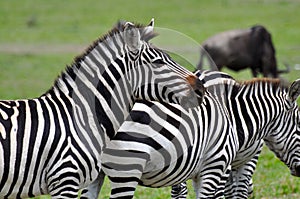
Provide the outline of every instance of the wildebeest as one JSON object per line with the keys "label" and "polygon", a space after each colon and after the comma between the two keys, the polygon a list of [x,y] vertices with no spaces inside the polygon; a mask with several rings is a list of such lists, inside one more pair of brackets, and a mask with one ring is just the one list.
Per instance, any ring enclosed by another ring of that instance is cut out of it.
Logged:
{"label": "wildebeest", "polygon": [[222,67],[225,66],[232,70],[237,71],[243,69],[250,68],[254,77],[257,77],[260,72],[264,77],[270,77],[277,78],[279,73],[288,72],[288,69],[280,72],[277,68],[277,64],[275,54],[275,50],[274,46],[272,42],[271,35],[266,28],[260,25],[257,25],[247,29],[231,30],[220,33],[213,36],[209,38],[203,42],[201,51],[200,56],[200,61],[198,65],[198,69],[202,70],[204,57],[208,54],[212,60],[208,59],[210,63],[211,69],[217,70],[221,70]]}

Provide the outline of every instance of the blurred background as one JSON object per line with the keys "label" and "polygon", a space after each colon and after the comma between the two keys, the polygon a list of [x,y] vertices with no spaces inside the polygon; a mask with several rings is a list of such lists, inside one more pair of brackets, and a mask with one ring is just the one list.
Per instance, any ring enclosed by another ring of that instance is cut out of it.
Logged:
{"label": "blurred background", "polygon": [[[169,1],[105,0],[98,1],[88,0],[62,0],[42,1],[26,0],[22,1],[12,0],[0,0],[0,93],[1,99],[33,98],[38,96],[50,88],[54,80],[67,65],[72,63],[73,58],[78,55],[96,39],[107,32],[120,19],[146,24],[155,17],[155,26],[159,30],[168,30],[167,35],[171,32],[184,37],[188,42],[183,43],[173,37],[162,35],[152,41],[156,46],[166,48],[170,51],[180,51],[180,57],[191,56],[188,60],[191,68],[196,65],[200,55],[200,44],[209,37],[220,32],[233,29],[245,29],[258,24],[265,26],[272,36],[273,44],[276,50],[278,69],[285,69],[284,62],[290,66],[290,72],[281,75],[280,77],[290,82],[300,77],[300,0],[195,0],[183,1],[179,0]],[[300,180],[291,176],[288,169],[267,150],[265,149],[260,159],[258,167],[254,177],[254,198],[300,198]],[[136,198],[168,198],[170,194],[170,189],[155,189],[139,188],[136,194]],[[228,69],[223,69],[237,79],[244,80],[252,78],[251,70],[247,69],[239,72],[234,72]],[[100,198],[108,198],[109,188],[107,182]],[[190,198],[194,198],[192,187],[190,189]]]}

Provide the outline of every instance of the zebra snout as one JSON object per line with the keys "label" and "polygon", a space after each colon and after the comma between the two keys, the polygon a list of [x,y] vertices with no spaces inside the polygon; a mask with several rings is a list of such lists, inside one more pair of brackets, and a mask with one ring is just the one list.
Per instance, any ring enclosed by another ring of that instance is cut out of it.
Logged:
{"label": "zebra snout", "polygon": [[299,177],[300,177],[300,165],[297,165],[295,170],[296,172],[296,176]]}
{"label": "zebra snout", "polygon": [[300,164],[299,164],[295,166],[291,173],[293,176],[300,177]]}

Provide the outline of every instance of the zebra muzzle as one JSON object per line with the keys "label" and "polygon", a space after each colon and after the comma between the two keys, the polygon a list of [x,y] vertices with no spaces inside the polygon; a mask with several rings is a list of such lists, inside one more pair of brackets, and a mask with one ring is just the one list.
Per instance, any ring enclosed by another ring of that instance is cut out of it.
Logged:
{"label": "zebra muzzle", "polygon": [[300,177],[300,164],[299,165],[298,164],[292,172],[292,175],[298,177]]}
{"label": "zebra muzzle", "polygon": [[291,169],[291,175],[295,176],[296,177],[300,177],[300,163],[298,164],[297,164],[293,167]]}

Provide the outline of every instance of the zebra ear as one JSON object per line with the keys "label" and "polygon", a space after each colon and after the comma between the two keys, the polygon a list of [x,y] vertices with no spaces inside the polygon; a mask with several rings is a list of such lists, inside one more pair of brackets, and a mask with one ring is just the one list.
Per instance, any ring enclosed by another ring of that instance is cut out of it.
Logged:
{"label": "zebra ear", "polygon": [[140,49],[141,43],[141,38],[139,30],[135,26],[135,25],[130,22],[127,22],[124,26],[124,38],[127,45],[131,51],[136,51]]}
{"label": "zebra ear", "polygon": [[149,24],[143,29],[143,33],[141,34],[145,35],[150,34],[154,31],[154,18],[152,18]]}
{"label": "zebra ear", "polygon": [[154,19],[153,17],[148,25],[148,27],[152,27],[152,31],[153,31],[154,25]]}
{"label": "zebra ear", "polygon": [[149,26],[144,27],[142,30],[141,35],[141,39],[147,42],[153,38],[158,35],[158,34],[154,32],[154,18],[152,18],[149,24],[147,25]]}
{"label": "zebra ear", "polygon": [[299,79],[295,81],[291,84],[291,85],[289,89],[288,94],[289,100],[290,98],[293,102],[296,101],[300,94],[300,79]]}

